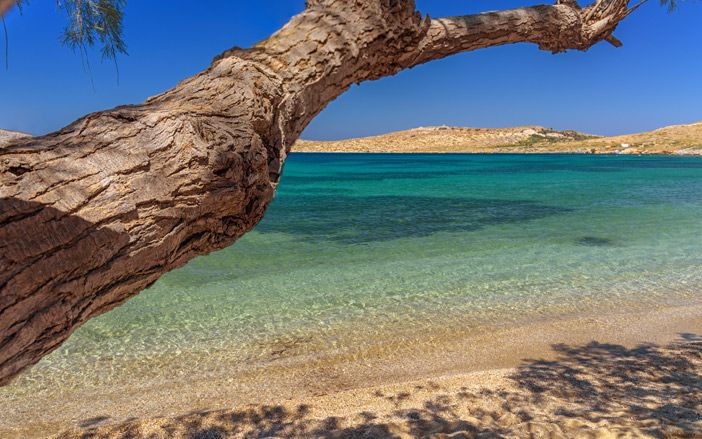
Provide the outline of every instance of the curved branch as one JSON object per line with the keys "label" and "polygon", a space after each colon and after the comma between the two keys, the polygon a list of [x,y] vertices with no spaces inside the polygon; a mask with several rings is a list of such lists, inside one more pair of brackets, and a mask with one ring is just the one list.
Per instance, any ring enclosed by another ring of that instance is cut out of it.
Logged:
{"label": "curved branch", "polygon": [[570,49],[585,50],[602,40],[614,42],[618,40],[611,35],[620,21],[640,5],[628,10],[628,0],[600,0],[582,10],[575,2],[561,2],[555,5],[539,5],[531,7],[482,13],[473,15],[439,18],[430,21],[426,34],[410,64],[415,65],[454,54],[483,48],[516,43],[536,43],[541,49],[557,53]]}

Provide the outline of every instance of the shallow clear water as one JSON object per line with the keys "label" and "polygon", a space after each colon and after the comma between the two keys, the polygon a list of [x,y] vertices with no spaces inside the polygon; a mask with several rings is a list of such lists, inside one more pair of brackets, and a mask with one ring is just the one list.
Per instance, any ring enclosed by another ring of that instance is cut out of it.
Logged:
{"label": "shallow clear water", "polygon": [[196,260],[159,280],[153,287],[113,311],[85,324],[60,348],[2,392],[16,401],[60,390],[70,397],[72,390],[123,385],[135,386],[251,370],[275,361],[306,362],[327,354],[348,354],[351,362],[402,345],[419,345],[456,333],[591,313],[636,311],[659,306],[694,304],[702,300],[702,158],[559,155],[444,155],[294,154],[289,158],[278,195],[261,224],[230,248]]}

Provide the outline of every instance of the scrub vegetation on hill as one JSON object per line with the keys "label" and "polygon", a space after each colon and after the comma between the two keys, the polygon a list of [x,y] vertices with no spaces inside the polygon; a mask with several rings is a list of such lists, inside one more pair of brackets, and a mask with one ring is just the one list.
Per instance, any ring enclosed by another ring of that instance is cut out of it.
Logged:
{"label": "scrub vegetation on hill", "polygon": [[683,154],[702,155],[702,121],[692,124],[671,126],[644,133],[607,137],[586,134],[571,130],[559,131],[538,126],[501,128],[424,127],[369,137],[336,141],[298,141],[292,150],[299,152],[391,152],[440,153],[460,152],[473,153],[552,153]]}

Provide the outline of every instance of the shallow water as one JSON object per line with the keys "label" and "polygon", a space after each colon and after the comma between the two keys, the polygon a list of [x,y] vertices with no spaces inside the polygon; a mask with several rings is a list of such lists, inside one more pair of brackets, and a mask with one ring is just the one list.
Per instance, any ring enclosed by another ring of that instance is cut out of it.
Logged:
{"label": "shallow water", "polygon": [[281,373],[288,365],[309,363],[326,355],[345,355],[346,361],[356,362],[401,347],[418,347],[458,333],[477,333],[495,328],[566,317],[640,311],[702,302],[702,159],[690,157],[547,155],[438,155],[294,154],[288,160],[280,190],[262,223],[230,248],[196,260],[162,278],[155,285],[121,307],[82,326],[65,344],[9,386],[0,389],[0,406],[38,405],[59,394],[65,401],[85,392],[150,386],[241,373]]}

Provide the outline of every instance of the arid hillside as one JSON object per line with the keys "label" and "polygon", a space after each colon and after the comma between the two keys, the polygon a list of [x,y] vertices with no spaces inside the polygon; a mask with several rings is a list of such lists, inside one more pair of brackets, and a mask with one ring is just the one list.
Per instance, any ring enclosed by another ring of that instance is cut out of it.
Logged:
{"label": "arid hillside", "polygon": [[507,153],[541,153],[556,152],[644,154],[649,153],[702,154],[702,122],[692,124],[671,126],[644,133],[609,137],[603,137],[585,134],[574,131],[559,131],[537,126],[506,128],[425,127],[390,133],[378,136],[338,141],[298,141],[293,150],[299,152],[421,152],[430,153],[463,152],[488,153],[492,152]]}
{"label": "arid hillside", "polygon": [[[583,141],[571,142],[570,147],[593,150],[599,153],[621,152],[626,153],[668,153],[702,155],[702,121],[685,125],[676,125],[665,127],[648,132],[609,137],[596,138]],[[560,148],[567,148],[570,144],[559,142],[553,146]]]}

